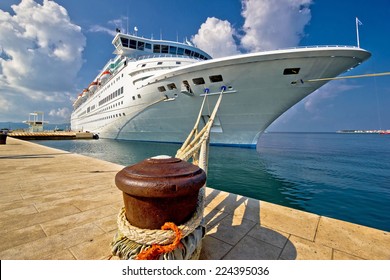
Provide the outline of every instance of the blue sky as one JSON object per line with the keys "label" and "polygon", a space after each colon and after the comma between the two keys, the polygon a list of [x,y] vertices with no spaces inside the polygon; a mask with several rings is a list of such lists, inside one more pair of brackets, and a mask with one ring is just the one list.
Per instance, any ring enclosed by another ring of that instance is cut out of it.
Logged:
{"label": "blue sky", "polygon": [[[141,36],[183,41],[186,37],[214,56],[219,56],[278,48],[314,45],[356,45],[355,16],[364,24],[359,26],[361,47],[370,51],[373,57],[347,75],[357,75],[390,71],[390,0],[356,0],[352,1],[328,0],[199,0],[195,1],[179,0],[147,0],[143,1],[127,0],[102,1],[84,0],[80,1],[58,0],[54,1],[32,0],[1,0],[0,8],[0,121],[18,122],[27,119],[30,112],[44,111],[46,120],[52,123],[68,122],[72,108],[72,101],[95,77],[108,59],[112,58],[113,47],[111,43],[116,27],[132,32],[136,25]],[[390,76],[371,78],[333,81],[308,97],[292,108],[269,127],[270,131],[335,131],[341,129],[390,129]]]}

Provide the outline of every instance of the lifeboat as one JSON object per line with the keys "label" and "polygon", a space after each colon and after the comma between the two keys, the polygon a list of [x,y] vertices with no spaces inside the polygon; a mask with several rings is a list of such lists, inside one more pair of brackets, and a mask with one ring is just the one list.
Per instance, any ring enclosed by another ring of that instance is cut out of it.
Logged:
{"label": "lifeboat", "polygon": [[77,98],[74,102],[73,105],[74,107],[78,106],[81,100],[82,94],[79,94]]}
{"label": "lifeboat", "polygon": [[99,79],[100,81],[100,83],[105,83],[108,79],[110,77],[111,73],[109,70],[107,70],[105,71],[101,74]]}
{"label": "lifeboat", "polygon": [[97,81],[93,81],[89,86],[88,88],[89,92],[94,93],[96,91],[98,84],[98,82]]}
{"label": "lifeboat", "polygon": [[87,97],[88,95],[88,89],[84,89],[82,93],[82,97]]}

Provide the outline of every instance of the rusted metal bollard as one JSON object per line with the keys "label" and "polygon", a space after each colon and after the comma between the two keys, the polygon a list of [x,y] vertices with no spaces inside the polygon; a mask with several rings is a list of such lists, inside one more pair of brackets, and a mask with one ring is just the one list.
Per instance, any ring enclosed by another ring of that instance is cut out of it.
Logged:
{"label": "rusted metal bollard", "polygon": [[134,165],[126,167],[116,174],[115,180],[116,186],[123,192],[123,196],[127,220],[134,226],[144,229],[159,229],[166,222],[172,222],[179,225],[187,221],[192,215],[196,209],[199,189],[205,184],[206,178],[205,172],[199,167],[185,161],[179,159],[166,156],[157,156],[143,161]]}

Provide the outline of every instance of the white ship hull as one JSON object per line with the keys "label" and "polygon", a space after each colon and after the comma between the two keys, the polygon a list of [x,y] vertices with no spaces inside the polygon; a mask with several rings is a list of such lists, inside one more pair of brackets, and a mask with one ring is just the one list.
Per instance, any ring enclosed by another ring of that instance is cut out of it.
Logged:
{"label": "white ship hull", "polygon": [[[72,113],[71,129],[95,132],[102,138],[179,143],[184,141],[196,121],[206,89],[208,89],[208,100],[202,114],[201,124],[207,122],[222,86],[226,88],[211,134],[210,144],[234,145],[255,147],[259,136],[273,121],[299,101],[323,85],[326,81],[304,82],[313,79],[334,77],[359,64],[370,56],[369,52],[353,47],[318,47],[242,55],[226,58],[194,62],[187,58],[167,57],[158,59],[166,68],[150,68],[157,62],[156,57],[130,62],[108,80],[107,85],[100,88]],[[183,81],[188,81],[189,89],[184,86]],[[178,60],[182,66],[177,66]],[[106,97],[106,101],[99,105]]]}

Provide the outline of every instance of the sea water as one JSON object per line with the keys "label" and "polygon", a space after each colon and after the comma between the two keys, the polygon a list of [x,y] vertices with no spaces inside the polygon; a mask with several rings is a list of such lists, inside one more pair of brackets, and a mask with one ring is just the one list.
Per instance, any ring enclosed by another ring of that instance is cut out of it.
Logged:
{"label": "sea water", "polygon": [[[210,187],[309,212],[384,230],[390,231],[390,135],[368,134],[304,133],[265,133],[260,138],[256,149],[210,146],[209,165],[207,184]],[[93,157],[127,166],[156,155],[174,155],[180,146],[176,144],[168,144],[101,139],[93,140],[35,141],[40,144]]]}

